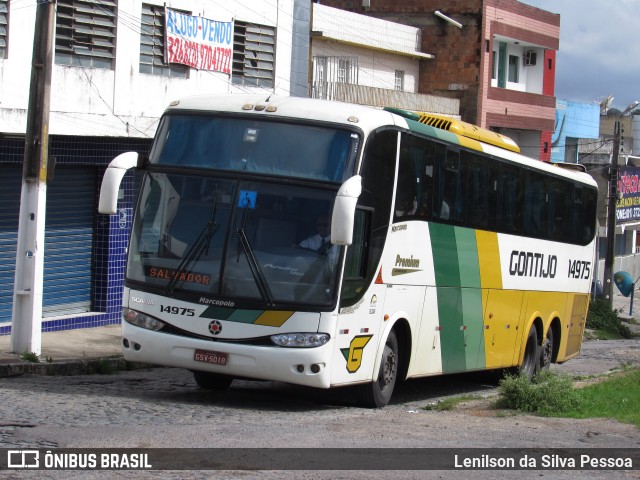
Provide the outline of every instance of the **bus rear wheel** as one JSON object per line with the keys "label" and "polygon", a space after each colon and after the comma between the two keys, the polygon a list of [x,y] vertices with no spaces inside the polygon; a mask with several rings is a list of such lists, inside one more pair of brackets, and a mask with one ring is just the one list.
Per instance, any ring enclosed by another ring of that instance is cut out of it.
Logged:
{"label": "bus rear wheel", "polygon": [[540,360],[539,369],[542,370],[547,370],[549,369],[553,359],[554,341],[553,329],[549,326],[546,337],[541,349],[540,353],[539,362]]}
{"label": "bus rear wheel", "polygon": [[386,340],[377,379],[373,382],[360,386],[358,392],[358,401],[360,405],[369,408],[381,408],[388,404],[393,392],[397,378],[398,372],[398,344],[395,332],[392,330]]}
{"label": "bus rear wheel", "polygon": [[538,344],[537,330],[536,326],[532,326],[526,340],[524,356],[522,363],[519,368],[519,374],[525,376],[529,379],[532,379],[539,367],[540,356]]}
{"label": "bus rear wheel", "polygon": [[198,387],[206,390],[217,391],[225,391],[231,384],[234,378],[229,376],[199,371],[193,371],[194,379]]}

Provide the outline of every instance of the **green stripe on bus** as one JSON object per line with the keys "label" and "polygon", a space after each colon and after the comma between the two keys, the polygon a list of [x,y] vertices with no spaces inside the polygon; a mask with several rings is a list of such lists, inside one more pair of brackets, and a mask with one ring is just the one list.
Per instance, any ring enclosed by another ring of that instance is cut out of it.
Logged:
{"label": "green stripe on bus", "polygon": [[254,323],[260,316],[264,311],[262,310],[237,310],[226,320],[241,323]]}
{"label": "green stripe on bus", "polygon": [[200,316],[204,318],[223,320],[241,323],[252,323],[257,320],[264,311],[262,310],[239,310],[220,307],[208,307]]}
{"label": "green stripe on bus", "polygon": [[482,291],[478,288],[462,288],[462,295],[463,322],[464,326],[465,360],[466,370],[472,370],[485,368],[486,363],[485,358],[484,333],[482,302]]}
{"label": "green stripe on bus", "polygon": [[442,369],[443,373],[459,372],[466,369],[465,338],[464,336],[463,325],[462,293],[460,288],[441,288],[437,288],[438,308],[438,313],[440,325],[440,337],[441,347]]}
{"label": "green stripe on bus", "polygon": [[412,131],[426,135],[446,141],[456,145],[460,145],[460,139],[456,134],[437,128],[427,125],[421,123],[413,120],[407,119],[407,123],[409,127]]}
{"label": "green stripe on bus", "polygon": [[235,309],[220,307],[209,306],[199,317],[211,319],[226,320],[235,312]]}
{"label": "green stripe on bus", "polygon": [[485,368],[484,335],[480,271],[475,230],[466,228],[430,223],[430,232],[437,289],[438,311],[441,330],[440,335],[443,372],[446,373]]}
{"label": "green stripe on bus", "polygon": [[429,228],[431,240],[434,266],[436,285],[439,287],[458,287],[461,285],[459,264],[457,247],[454,226],[433,223],[429,223]]}
{"label": "green stripe on bus", "polygon": [[461,282],[461,287],[476,288],[481,288],[479,262],[475,230],[467,228],[455,227],[454,230],[457,249]]}

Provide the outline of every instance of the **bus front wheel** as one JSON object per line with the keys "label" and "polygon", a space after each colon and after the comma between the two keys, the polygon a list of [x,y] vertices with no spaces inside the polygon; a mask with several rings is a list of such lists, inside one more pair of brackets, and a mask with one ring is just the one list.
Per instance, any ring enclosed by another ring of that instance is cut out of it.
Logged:
{"label": "bus front wheel", "polygon": [[362,406],[370,408],[380,408],[385,406],[389,401],[393,392],[397,378],[398,370],[398,344],[395,332],[392,330],[386,340],[382,355],[380,367],[377,378],[374,382],[359,386],[358,397],[358,401]]}
{"label": "bus front wheel", "polygon": [[222,391],[227,389],[231,384],[234,378],[229,376],[199,371],[193,371],[194,379],[198,387],[206,390],[217,391]]}

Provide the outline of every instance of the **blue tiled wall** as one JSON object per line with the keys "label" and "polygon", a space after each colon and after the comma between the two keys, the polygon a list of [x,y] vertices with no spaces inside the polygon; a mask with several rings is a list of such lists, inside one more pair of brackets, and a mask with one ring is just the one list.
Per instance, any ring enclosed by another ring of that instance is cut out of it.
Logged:
{"label": "blue tiled wall", "polygon": [[[126,263],[126,250],[131,224],[131,217],[135,201],[135,176],[132,171],[126,174],[123,182],[125,198],[119,202],[118,207],[126,217],[124,225],[120,220],[120,215],[107,216],[96,213],[96,221],[94,227],[94,271],[92,311],[100,313],[88,315],[81,315],[60,319],[42,319],[42,332],[82,328],[116,324],[121,323],[121,313],[123,282]],[[98,177],[100,181],[109,162],[120,153],[133,150],[145,154],[149,151],[151,139],[114,138],[102,137],[73,137],[51,136],[49,140],[50,148],[49,157],[56,157],[56,165],[90,165],[98,169]],[[2,164],[11,164],[22,163],[24,147],[24,139],[0,139],[0,173]],[[0,323],[0,335],[11,334],[11,323]],[[96,187],[96,206],[100,187],[99,181]],[[16,202],[16,218],[20,207]]]}

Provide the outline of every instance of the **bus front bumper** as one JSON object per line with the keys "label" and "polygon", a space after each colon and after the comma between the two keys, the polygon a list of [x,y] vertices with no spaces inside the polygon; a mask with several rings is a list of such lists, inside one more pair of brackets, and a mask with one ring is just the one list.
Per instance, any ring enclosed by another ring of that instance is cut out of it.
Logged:
{"label": "bus front bumper", "polygon": [[[310,348],[289,348],[274,346],[260,346],[235,343],[215,342],[158,332],[138,327],[123,321],[122,326],[122,349],[125,360],[209,372],[237,377],[277,381],[319,388],[330,388],[330,376],[329,361],[331,353],[332,340],[320,347]],[[216,362],[217,364],[196,360],[196,349],[199,353],[198,358]]]}

